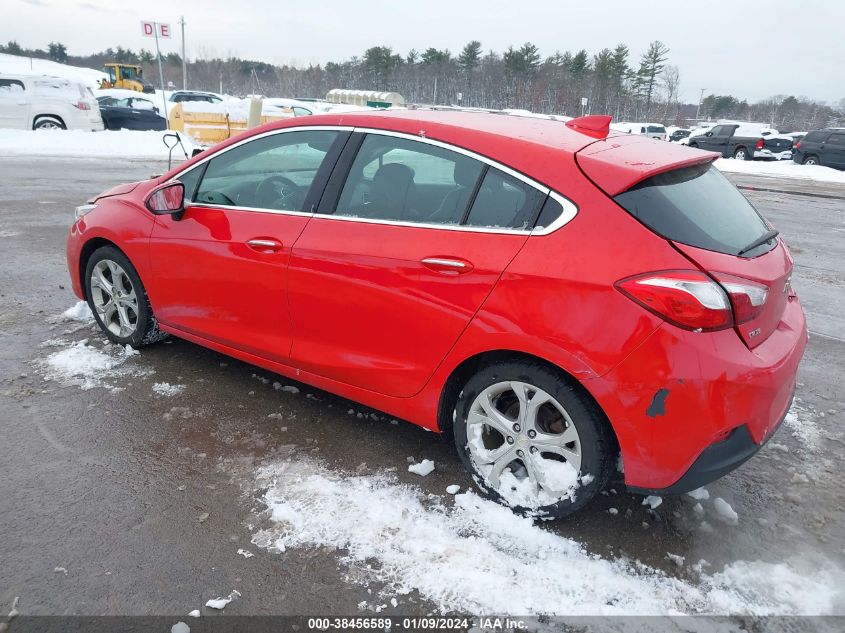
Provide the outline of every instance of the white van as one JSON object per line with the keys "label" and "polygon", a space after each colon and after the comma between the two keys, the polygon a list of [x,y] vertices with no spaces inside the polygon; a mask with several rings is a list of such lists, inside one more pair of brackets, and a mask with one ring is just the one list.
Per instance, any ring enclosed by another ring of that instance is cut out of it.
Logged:
{"label": "white van", "polygon": [[611,129],[631,134],[643,135],[654,139],[666,141],[668,137],[666,129],[664,125],[658,123],[640,122],[620,122],[609,125]]}
{"label": "white van", "polygon": [[87,130],[98,131],[104,129],[98,103],[91,90],[82,83],[76,80],[43,75],[23,75],[0,73],[0,128],[6,128],[34,130],[55,129]]}

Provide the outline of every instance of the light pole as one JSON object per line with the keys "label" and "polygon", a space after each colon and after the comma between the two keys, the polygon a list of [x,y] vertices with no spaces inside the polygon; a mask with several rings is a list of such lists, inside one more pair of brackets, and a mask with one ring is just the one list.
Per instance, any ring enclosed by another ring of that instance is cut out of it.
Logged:
{"label": "light pole", "polygon": [[187,89],[187,73],[185,51],[185,21],[184,16],[181,16],[180,19],[182,42],[182,72],[183,84],[182,89],[185,90]]}
{"label": "light pole", "polygon": [[704,91],[707,89],[701,87],[700,92],[700,98],[698,104],[696,115],[696,123],[700,122],[699,121],[701,104],[702,103]]}

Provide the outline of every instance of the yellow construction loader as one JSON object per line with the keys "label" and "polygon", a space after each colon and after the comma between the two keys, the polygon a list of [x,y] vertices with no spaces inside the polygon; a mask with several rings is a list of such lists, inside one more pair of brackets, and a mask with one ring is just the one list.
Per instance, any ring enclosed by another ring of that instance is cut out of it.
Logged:
{"label": "yellow construction loader", "polygon": [[146,93],[155,93],[154,87],[143,79],[143,69],[139,65],[116,63],[106,63],[103,71],[110,77],[101,81],[100,87],[104,89],[109,88],[117,88],[131,90]]}

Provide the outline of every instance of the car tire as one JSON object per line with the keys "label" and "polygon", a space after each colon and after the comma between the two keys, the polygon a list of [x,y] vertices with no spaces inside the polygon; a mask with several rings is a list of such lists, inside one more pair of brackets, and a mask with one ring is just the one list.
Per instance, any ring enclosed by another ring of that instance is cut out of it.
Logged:
{"label": "car tire", "polygon": [[802,164],[807,165],[820,165],[820,162],[817,156],[813,155],[809,155],[804,158]]}
{"label": "car tire", "polygon": [[66,126],[60,118],[53,116],[38,116],[33,125],[33,130],[50,130],[54,129],[67,130]]}
{"label": "car tire", "polygon": [[163,340],[168,336],[159,329],[142,282],[136,270],[127,257],[114,246],[104,246],[93,252],[86,265],[84,281],[87,301],[97,323],[109,340],[116,344],[137,348]]}
{"label": "car tire", "polygon": [[735,158],[733,159],[746,161],[751,159],[747,149],[744,147],[739,147],[735,149],[733,156]]}
{"label": "car tire", "polygon": [[[615,442],[607,420],[596,404],[562,373],[538,362],[501,362],[484,367],[468,380],[459,396],[453,415],[454,440],[461,461],[485,496],[522,514],[546,518],[562,518],[573,514],[589,503],[610,479],[616,453]],[[545,488],[536,481],[574,482],[575,488]],[[490,405],[496,410],[488,415]]]}

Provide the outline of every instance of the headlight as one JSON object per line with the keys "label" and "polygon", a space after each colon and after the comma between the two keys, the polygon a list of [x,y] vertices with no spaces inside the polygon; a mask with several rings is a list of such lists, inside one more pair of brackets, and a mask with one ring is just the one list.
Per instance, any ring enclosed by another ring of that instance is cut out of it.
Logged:
{"label": "headlight", "polygon": [[78,206],[75,209],[75,220],[79,221],[78,220],[91,211],[97,208],[98,204],[88,204],[84,205]]}

